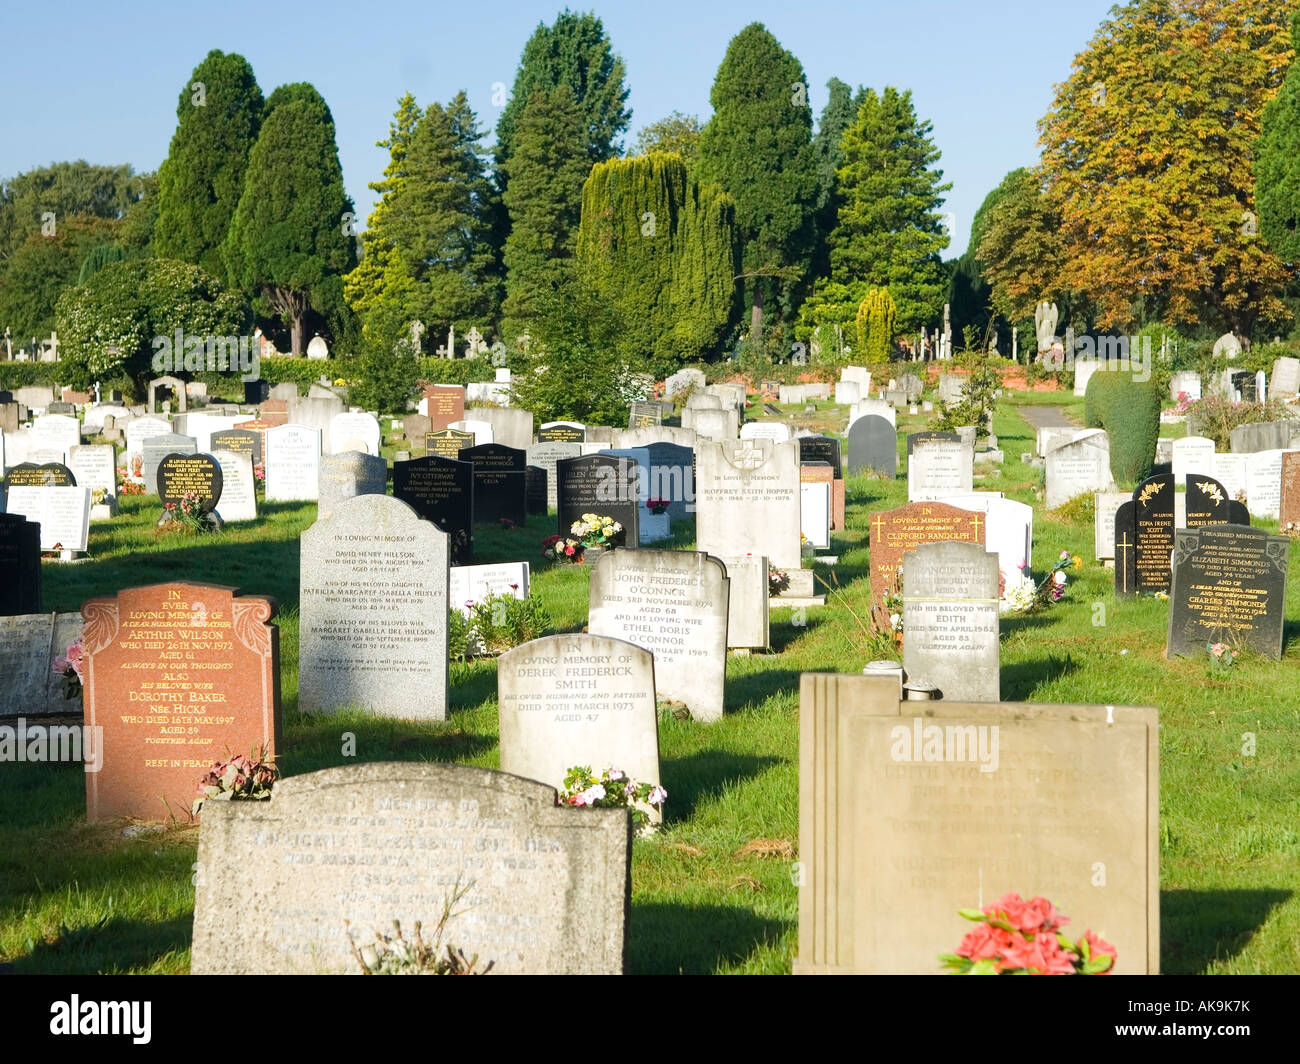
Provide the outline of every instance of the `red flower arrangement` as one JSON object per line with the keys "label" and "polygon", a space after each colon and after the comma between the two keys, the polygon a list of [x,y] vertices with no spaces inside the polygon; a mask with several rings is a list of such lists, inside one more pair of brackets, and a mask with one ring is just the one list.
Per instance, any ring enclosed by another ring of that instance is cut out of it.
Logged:
{"label": "red flower arrangement", "polygon": [[960,915],[980,925],[965,936],[955,953],[940,955],[942,965],[956,974],[1079,974],[1090,975],[1111,973],[1117,958],[1116,948],[1088,929],[1075,943],[1059,931],[1068,921],[1047,898],[1037,897],[1026,901],[1013,892],[981,910],[959,910]]}

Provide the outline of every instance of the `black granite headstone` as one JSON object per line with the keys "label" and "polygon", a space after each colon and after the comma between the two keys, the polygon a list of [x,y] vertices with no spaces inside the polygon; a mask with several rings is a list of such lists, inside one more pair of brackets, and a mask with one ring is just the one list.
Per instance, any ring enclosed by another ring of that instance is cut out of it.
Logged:
{"label": "black granite headstone", "polygon": [[907,435],[907,454],[910,459],[917,442],[937,440],[952,441],[961,441],[961,435],[954,432],[935,430],[925,430]]}
{"label": "black granite headstone", "polygon": [[538,429],[537,443],[559,442],[572,443],[581,443],[586,442],[586,427],[576,423],[551,423]]}
{"label": "black granite headstone", "polygon": [[77,486],[75,477],[70,469],[64,464],[55,462],[40,464],[25,462],[11,468],[4,477],[3,485],[6,495],[9,488],[15,486],[52,486],[56,487]]}
{"label": "black granite headstone", "polygon": [[635,460],[621,456],[595,454],[569,459],[562,459],[557,462],[557,533],[568,537],[572,525],[588,513],[611,518],[623,526],[622,537],[615,540],[615,545],[637,546],[639,539],[639,486],[640,466]]}
{"label": "black granite headstone", "polygon": [[204,513],[209,513],[216,507],[221,497],[223,482],[220,464],[209,454],[186,454],[174,453],[166,455],[158,464],[157,477],[160,499],[166,508],[168,503],[179,507],[186,494],[192,493],[197,495],[199,510]]}
{"label": "black granite headstone", "polygon": [[690,519],[695,513],[694,448],[665,442],[657,442],[646,445],[649,458],[649,484],[644,486],[646,497],[670,500],[668,512],[672,521]]}
{"label": "black granite headstone", "polygon": [[520,526],[526,522],[526,451],[501,444],[490,443],[464,449],[460,453],[460,460],[472,462],[474,469],[473,519],[475,524],[495,522],[506,519]]}
{"label": "black granite headstone", "polygon": [[0,514],[0,617],[41,613],[40,530],[39,523],[26,520],[22,515]]}
{"label": "black granite headstone", "polygon": [[628,425],[629,429],[659,426],[662,422],[662,412],[659,404],[655,402],[635,401],[630,406]]}
{"label": "black granite headstone", "polygon": [[528,465],[525,470],[526,478],[526,508],[528,514],[547,514],[548,506],[547,492],[548,488],[547,470],[542,467]]}
{"label": "black granite headstone", "polygon": [[1170,559],[1174,544],[1175,519],[1174,478],[1171,472],[1148,477],[1133,492],[1134,509],[1136,590],[1145,593],[1168,592],[1170,585]]}
{"label": "black granite headstone", "polygon": [[262,462],[261,446],[262,434],[251,430],[243,429],[231,429],[213,433],[210,439],[210,448],[211,452],[224,451],[249,455],[252,463],[256,465]]}
{"label": "black granite headstone", "polygon": [[423,518],[432,522],[449,535],[451,558],[454,564],[471,564],[473,559],[473,532],[475,469],[472,463],[434,455],[393,463],[393,492],[395,497],[409,504]]}
{"label": "black granite headstone", "polygon": [[262,379],[243,382],[244,392],[244,405],[257,405],[268,400],[270,396],[271,387],[270,382]]}
{"label": "black granite headstone", "polygon": [[1222,484],[1213,478],[1202,474],[1187,474],[1185,478],[1185,526],[1189,528],[1229,523],[1231,500]]}
{"label": "black granite headstone", "polygon": [[799,450],[800,464],[822,462],[831,465],[835,479],[842,479],[841,441],[837,438],[822,436],[806,436],[795,439]]}
{"label": "black granite headstone", "polygon": [[1136,593],[1137,588],[1136,581],[1135,503],[1130,500],[1121,504],[1116,511],[1114,529],[1115,594],[1127,596]]}
{"label": "black granite headstone", "polygon": [[[887,477],[895,477],[897,473],[897,431],[888,419],[878,415],[869,414],[857,418],[848,429],[848,467],[850,475],[870,470]],[[959,439],[956,434],[943,434],[943,438]],[[908,436],[909,455],[913,442],[913,436]]]}
{"label": "black granite headstone", "polygon": [[1166,651],[1167,657],[1204,653],[1208,644],[1225,643],[1232,651],[1246,646],[1270,658],[1281,659],[1283,644],[1284,611],[1290,541],[1289,537],[1269,535],[1263,530],[1233,525],[1213,525],[1177,531],[1174,552],[1170,618]]}

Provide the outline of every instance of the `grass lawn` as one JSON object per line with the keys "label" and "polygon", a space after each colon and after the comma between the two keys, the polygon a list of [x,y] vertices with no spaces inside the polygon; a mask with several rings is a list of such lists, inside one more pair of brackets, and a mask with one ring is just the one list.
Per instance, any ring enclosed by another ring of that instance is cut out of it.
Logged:
{"label": "grass lawn", "polygon": [[[1151,599],[1116,603],[1110,571],[1089,562],[1071,585],[1066,600],[1044,614],[1003,619],[1002,694],[1005,701],[1155,704],[1161,712],[1161,968],[1168,973],[1297,973],[1300,963],[1300,624],[1287,623],[1288,652],[1280,663],[1247,656],[1224,678],[1199,661],[1166,662],[1162,657],[1169,604]],[[662,777],[670,795],[663,832],[635,845],[628,967],[634,973],[789,972],[796,944],[797,748],[798,683],[801,671],[859,672],[868,658],[849,607],[861,614],[867,598],[867,526],[872,511],[906,503],[902,458],[899,479],[849,478],[847,529],[832,534],[838,564],[821,574],[843,589],[797,627],[791,609],[772,611],[773,654],[728,659],[727,717],[711,726],[661,718]],[[120,823],[86,825],[81,767],[5,764],[0,775],[0,958],[18,972],[188,972],[197,828],[186,823],[144,832]],[[315,504],[271,504],[257,524],[202,541],[155,540],[156,501],[127,500],[119,520],[92,528],[90,562],[44,566],[46,609],[76,610],[87,597],[176,578],[235,585],[279,600],[285,737],[281,765],[288,775],[356,761],[440,760],[494,767],[498,764],[494,661],[452,666],[450,720],[439,725],[374,720],[361,714],[308,719],[297,711],[298,536],[315,518]],[[998,490],[1035,506],[1035,570],[1042,573],[1062,549],[1092,558],[1091,506],[1076,506],[1054,514],[1042,512],[1040,472],[1019,462],[1034,436],[1015,408],[1025,402],[1082,410],[1082,399],[1059,392],[1004,395],[993,424],[1007,461],[998,474],[976,477],[976,490]],[[533,591],[544,599],[557,631],[579,630],[586,621],[586,569],[542,569],[537,551],[555,519],[535,517],[514,533],[486,527],[477,536],[478,561],[535,560]],[[808,421],[821,429],[843,429],[845,408],[819,403]],[[905,459],[905,436],[931,419],[899,414],[900,454]],[[356,733],[357,758],[342,757],[340,736]],[[1291,581],[1286,615],[1297,618],[1300,589]],[[1242,756],[1244,732],[1255,735],[1255,756]],[[682,528],[676,545],[690,546]]]}

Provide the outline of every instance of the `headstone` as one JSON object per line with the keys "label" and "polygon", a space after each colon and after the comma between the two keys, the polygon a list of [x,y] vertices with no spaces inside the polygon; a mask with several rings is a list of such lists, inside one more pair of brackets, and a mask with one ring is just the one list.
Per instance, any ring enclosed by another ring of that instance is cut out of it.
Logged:
{"label": "headstone", "polygon": [[935,687],[939,698],[961,702],[998,702],[1000,698],[999,611],[999,568],[997,555],[988,553],[981,544],[957,542],[924,543],[904,556],[903,665],[909,681],[927,682]]}
{"label": "headstone", "polygon": [[211,441],[213,435],[233,429],[238,422],[247,419],[240,415],[226,415],[214,413],[190,413],[181,418],[177,418],[174,423],[175,430],[195,438],[199,452],[210,453],[213,448]]}
{"label": "headstone", "polygon": [[[1132,526],[1135,590],[1149,593],[1169,591],[1170,559],[1174,544],[1174,480],[1172,474],[1160,474],[1143,481],[1135,490],[1132,497],[1134,505]],[[1123,533],[1117,513],[1116,526],[1117,535]]]}
{"label": "headstone", "polygon": [[658,426],[662,420],[662,409],[659,403],[638,401],[631,404],[629,412],[628,429],[634,429]]}
{"label": "headstone", "polygon": [[1280,506],[1281,466],[1284,451],[1279,448],[1252,453],[1246,467],[1246,483],[1245,487],[1249,512],[1253,516],[1278,519]]}
{"label": "headstone", "polygon": [[72,470],[61,462],[47,462],[43,463],[23,462],[9,468],[4,477],[3,486],[6,494],[11,487],[22,486],[69,487],[78,486],[78,482]]}
{"label": "headstone", "polygon": [[[364,949],[380,933],[392,935],[394,920],[409,937],[418,921],[430,929],[458,893],[464,890],[446,926],[446,942],[492,974],[622,974],[632,849],[628,815],[623,809],[558,809],[553,788],[482,768],[449,764],[379,763],[329,769],[284,779],[267,802],[210,803],[200,830],[191,970],[194,974],[273,974],[358,973],[352,942]],[[267,863],[229,860],[229,854],[260,852],[269,847]],[[380,869],[400,861],[400,869],[359,873],[358,868]],[[239,951],[229,949],[233,938],[244,943]]]}
{"label": "headstone", "polygon": [[547,497],[549,478],[546,470],[538,466],[526,465],[525,470],[525,495],[526,511],[528,515],[545,515],[548,511],[548,501]]}
{"label": "headstone", "polygon": [[[566,634],[534,640],[502,653],[497,664],[501,771],[560,788],[570,768],[586,765],[597,774],[614,767],[636,780],[658,784],[660,779],[653,653],[622,640],[587,634]],[[662,819],[656,807],[651,821]]]}
{"label": "headstone", "polygon": [[406,415],[401,422],[403,438],[411,442],[412,446],[419,445],[433,430],[433,423],[432,419],[424,415],[416,413]]}
{"label": "headstone", "polygon": [[986,519],[984,546],[989,553],[996,555],[1003,595],[1020,581],[1026,570],[1032,570],[1033,508],[1027,504],[1002,497],[998,492],[975,492],[970,494],[945,497],[940,501],[944,504],[984,514]]}
{"label": "headstone", "polygon": [[[332,437],[331,424],[334,417],[345,412],[344,401],[332,394],[324,396],[316,395],[288,400],[286,408],[287,423],[315,428],[321,431],[323,444],[332,448]],[[268,417],[264,411],[261,416]]]}
{"label": "headstone", "polygon": [[449,548],[453,565],[464,565],[473,560],[474,467],[472,463],[443,457],[438,454],[393,463],[393,495],[411,507],[421,518],[431,521],[449,536]]}
{"label": "headstone", "polygon": [[1074,380],[1073,395],[1080,398],[1085,395],[1088,382],[1094,372],[1096,372],[1100,365],[1096,360],[1086,359],[1079,359],[1074,364]]}
{"label": "headstone", "polygon": [[956,493],[971,492],[973,485],[973,449],[960,441],[928,440],[916,443],[908,461],[908,497],[910,502],[936,499]]}
{"label": "headstone", "polygon": [[1166,656],[1204,654],[1207,644],[1226,643],[1233,652],[1244,646],[1272,659],[1281,659],[1283,648],[1284,618],[1290,537],[1266,534],[1263,530],[1233,525],[1216,525],[1178,531],[1175,538],[1170,616]]}
{"label": "headstone", "polygon": [[696,548],[716,556],[743,554],[764,555],[776,568],[797,569],[801,568],[799,463],[797,444],[762,440],[750,440],[700,445],[696,453]]}
{"label": "headstone", "polygon": [[336,455],[350,451],[359,451],[372,456],[380,456],[381,431],[378,422],[372,415],[365,413],[339,413],[331,419],[329,427],[330,453]]}
{"label": "headstone", "polygon": [[6,506],[8,514],[21,516],[40,525],[40,551],[83,552],[87,550],[91,499],[91,488],[85,487],[12,486],[7,493]]}
{"label": "headstone", "polygon": [[1192,474],[1213,476],[1215,447],[1214,441],[1205,437],[1189,436],[1173,440],[1172,448],[1172,471],[1176,483],[1181,483],[1185,477]]}
{"label": "headstone", "polygon": [[1213,465],[1213,477],[1223,484],[1232,499],[1244,496],[1246,488],[1247,467],[1250,460],[1246,454],[1215,453]]}
{"label": "headstone", "polygon": [[40,527],[37,523],[28,521],[20,514],[0,513],[0,617],[39,613],[41,609]]}
{"label": "headstone", "polygon": [[239,428],[213,433],[211,437],[212,454],[222,450],[229,453],[246,455],[249,459],[250,466],[262,463],[262,445],[263,433],[254,430]]}
{"label": "headstone", "polygon": [[692,388],[704,388],[707,379],[704,373],[696,369],[687,368],[678,371],[667,378],[665,382],[665,397],[671,398]]}
{"label": "headstone", "polygon": [[586,441],[586,426],[575,422],[556,421],[544,424],[539,427],[537,435],[537,443],[581,443]]}
{"label": "headstone", "polygon": [[167,507],[180,507],[186,495],[191,493],[196,496],[199,510],[204,513],[211,513],[223,495],[223,476],[220,464],[212,455],[172,453],[162,457],[157,469],[158,494],[161,502]]}
{"label": "headstone", "polygon": [[1223,486],[1212,477],[1194,474],[1186,477],[1186,490],[1184,498],[1184,528],[1194,528],[1210,525],[1231,523],[1234,502],[1229,498]]}
{"label": "headstone", "polygon": [[306,530],[301,536],[300,707],[309,713],[359,708],[381,716],[406,719],[445,720],[447,713],[448,536],[399,499],[373,493],[339,500],[333,510]]}
{"label": "headstone", "polygon": [[1200,375],[1195,371],[1179,371],[1171,374],[1170,385],[1170,400],[1177,402],[1180,395],[1185,395],[1188,401],[1196,401],[1201,398],[1202,386]]}
{"label": "headstone", "polygon": [[909,434],[906,438],[907,456],[911,457],[918,443],[927,442],[938,440],[943,441],[953,441],[960,442],[961,438],[957,432],[934,430],[925,430]]}
{"label": "headstone", "polygon": [[767,439],[777,442],[785,442],[791,439],[791,431],[789,426],[780,422],[751,421],[741,426],[739,433],[739,439]]}
{"label": "headstone", "polygon": [[54,399],[53,390],[47,385],[26,385],[14,389],[13,396],[18,403],[29,408],[32,412],[45,411]]}
{"label": "headstone", "polygon": [[843,471],[841,441],[833,437],[808,435],[797,439],[801,464],[809,462],[823,462],[831,467],[834,477],[831,493],[831,530],[843,530],[845,526],[845,484],[843,478]]}
{"label": "headstone", "polygon": [[1131,495],[1127,492],[1101,492],[1094,495],[1094,556],[1097,561],[1111,560],[1115,559],[1116,527],[1116,514],[1121,505],[1131,500]]}
{"label": "headstone", "polygon": [[[1072,937],[1089,928],[1117,947],[1119,974],[1157,973],[1160,949],[1158,719],[1154,708],[1009,703],[927,702],[922,714],[900,699],[896,678],[804,673],[800,692],[799,853],[802,868],[796,974],[932,974],[972,927],[957,911],[988,904],[1010,892],[1046,897],[1069,917]],[[1026,823],[1051,823],[1051,845],[1025,845]],[[1098,869],[1104,869],[1108,888],[1096,887]]]}
{"label": "headstone", "polygon": [[446,428],[427,433],[424,438],[426,454],[449,458],[458,459],[462,450],[475,445],[475,432],[453,428]]}
{"label": "headstone", "polygon": [[494,435],[493,426],[487,421],[471,419],[455,422],[448,428],[464,432],[470,432],[473,436],[473,446],[480,446],[494,442]]}
{"label": "headstone", "polygon": [[[288,401],[273,398],[260,402],[258,409],[258,420],[266,423],[268,427],[289,424]],[[272,389],[273,396],[276,389]]]}
{"label": "headstone", "polygon": [[588,513],[609,517],[623,525],[623,533],[615,540],[618,545],[633,547],[639,544],[640,485],[641,469],[637,461],[629,457],[604,454],[593,454],[557,461],[557,533],[568,537],[572,524]]}
{"label": "headstone", "polygon": [[658,698],[685,703],[693,719],[708,722],[719,720],[723,716],[724,703],[729,583],[724,563],[702,552],[645,549],[608,551],[597,560],[591,574],[588,631],[593,635],[625,640],[654,654],[654,680]]}
{"label": "headstone", "polygon": [[1300,528],[1300,452],[1288,451],[1282,455],[1280,486],[1279,529],[1284,532]]}
{"label": "headstone", "polygon": [[257,519],[257,506],[252,459],[250,454],[218,450],[213,455],[219,464],[222,485],[217,511],[224,523],[251,521]]}
{"label": "headstone", "polygon": [[897,421],[897,413],[894,406],[883,399],[864,398],[852,407],[849,419],[850,429],[855,421],[863,417],[872,415],[882,417],[889,421],[890,425],[896,427]]}
{"label": "headstone", "polygon": [[163,458],[171,454],[192,455],[197,453],[197,444],[193,437],[167,433],[146,437],[143,443],[143,462],[142,466],[146,493],[153,495],[159,494],[157,475],[158,467]]}
{"label": "headstone", "polygon": [[987,521],[983,514],[936,502],[910,504],[891,510],[874,513],[869,524],[869,553],[871,568],[872,603],[881,604],[886,594],[897,589],[898,577],[905,553],[914,551],[923,544],[954,540],[965,543],[985,544]]}
{"label": "headstone", "polygon": [[143,444],[145,439],[155,436],[166,434],[171,431],[168,422],[159,418],[141,417],[130,420],[125,429],[125,433],[128,470],[131,471],[134,459],[143,455]]}
{"label": "headstone", "polygon": [[1246,454],[1287,448],[1293,435],[1300,431],[1300,421],[1293,420],[1241,424],[1230,431],[1231,452],[1241,454]]}
{"label": "headstone", "polygon": [[834,481],[833,472],[829,466],[823,463],[801,463],[800,470],[801,496],[801,533],[814,548],[826,548],[830,547],[831,505],[831,494]]}
{"label": "headstone", "polygon": [[424,408],[422,412],[429,418],[432,424],[425,432],[443,430],[454,423],[463,420],[465,416],[465,388],[457,386],[435,385],[426,389],[421,404]]}
{"label": "headstone", "polygon": [[88,818],[94,820],[128,816],[157,821],[188,813],[200,780],[215,763],[264,746],[272,757],[280,742],[279,652],[277,627],[269,623],[277,610],[273,599],[240,595],[236,589],[189,582],[174,582],[122,590],[115,596],[91,599],[83,604],[85,679],[83,696],[86,724],[102,728],[103,769],[86,775]]}
{"label": "headstone", "polygon": [[1109,490],[1113,485],[1110,467],[1110,442],[1108,433],[1100,432],[1049,450],[1046,455],[1046,481],[1045,504],[1048,509],[1055,509],[1079,495],[1093,495],[1097,492]]}
{"label": "headstone", "polygon": [[66,463],[71,448],[81,444],[80,425],[76,417],[67,414],[51,413],[33,419],[31,431],[31,446],[33,450],[46,449],[61,453],[60,461]]}
{"label": "headstone", "polygon": [[848,435],[848,467],[850,475],[871,471],[890,478],[896,477],[898,460],[897,433],[893,425],[885,418],[871,414],[859,418],[850,425]]}
{"label": "headstone", "polygon": [[511,596],[522,601],[529,597],[530,585],[530,567],[528,562],[521,561],[478,565],[452,565],[449,575],[449,606],[466,616],[470,615],[468,603],[480,603],[491,597]]}
{"label": "headstone", "polygon": [[526,464],[543,469],[546,475],[545,504],[547,508],[555,508],[557,504],[556,489],[556,465],[559,460],[582,456],[582,448],[579,442],[539,442],[528,447],[526,451]]}
{"label": "headstone", "polygon": [[265,501],[302,501],[318,499],[321,464],[321,434],[319,429],[298,425],[283,425],[270,428],[265,433]]}
{"label": "headstone", "polygon": [[[0,615],[0,672],[6,681],[0,685],[0,719],[18,717],[28,718],[81,712],[80,701],[64,699],[62,677],[54,672],[54,664],[82,634],[81,614],[36,614]],[[88,772],[99,751],[82,745],[82,753]]]}
{"label": "headstone", "polygon": [[834,402],[839,405],[851,405],[858,402],[862,396],[862,390],[858,382],[850,380],[841,380],[835,384],[835,393]]}
{"label": "headstone", "polygon": [[475,524],[496,522],[505,519],[521,526],[526,522],[526,451],[498,443],[492,443],[465,449],[461,453],[461,460],[471,462],[474,470],[473,515]]}
{"label": "headstone", "polygon": [[1300,360],[1288,357],[1275,358],[1269,382],[1269,394],[1276,398],[1291,397],[1300,393]]}
{"label": "headstone", "polygon": [[960,401],[965,387],[964,378],[951,374],[940,374],[938,382],[938,395],[941,402],[952,404]]}
{"label": "headstone", "polygon": [[682,420],[683,426],[693,429],[700,439],[718,442],[738,439],[739,423],[739,414],[733,409],[688,409],[683,414]]}
{"label": "headstone", "polygon": [[492,428],[492,442],[521,450],[525,449],[533,442],[533,415],[528,411],[503,407],[469,407],[466,412],[469,418],[487,422]]}
{"label": "headstone", "polygon": [[[636,447],[643,447],[653,443],[670,443],[683,447],[693,448],[698,440],[694,430],[678,426],[660,425],[651,427],[631,429],[620,432],[612,439],[610,445],[623,448]],[[588,433],[592,433],[593,427],[588,426]]]}
{"label": "headstone", "polygon": [[290,381],[280,383],[273,386],[270,390],[268,401],[279,402],[286,402],[298,398],[298,385],[294,382]]}
{"label": "headstone", "polygon": [[670,521],[688,520],[693,517],[695,510],[694,461],[694,447],[676,445],[670,442],[655,442],[644,445],[649,464],[649,482],[643,486],[645,497],[669,500],[667,515]]}
{"label": "headstone", "polygon": [[69,464],[77,486],[90,488],[92,492],[102,491],[106,501],[115,499],[117,494],[116,455],[113,445],[81,445],[71,449]]}
{"label": "headstone", "polygon": [[350,450],[325,456],[320,461],[318,496],[318,518],[328,516],[343,500],[366,495],[385,495],[387,491],[387,464],[384,459],[358,450]]}

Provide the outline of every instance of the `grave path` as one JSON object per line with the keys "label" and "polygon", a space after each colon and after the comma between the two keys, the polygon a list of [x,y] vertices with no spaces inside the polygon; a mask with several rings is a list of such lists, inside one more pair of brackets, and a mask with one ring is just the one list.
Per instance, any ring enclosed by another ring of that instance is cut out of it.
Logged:
{"label": "grave path", "polygon": [[1035,406],[1025,405],[1017,408],[1023,419],[1036,431],[1043,428],[1055,428],[1059,427],[1072,428],[1080,427],[1066,417],[1063,412],[1065,408],[1057,406]]}

